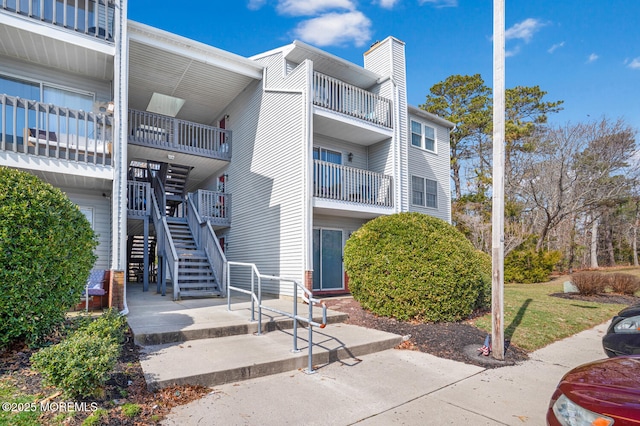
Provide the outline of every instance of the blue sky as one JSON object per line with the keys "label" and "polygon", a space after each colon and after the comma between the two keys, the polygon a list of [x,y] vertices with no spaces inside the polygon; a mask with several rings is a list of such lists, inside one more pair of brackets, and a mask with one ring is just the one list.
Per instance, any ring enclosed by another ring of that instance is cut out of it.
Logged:
{"label": "blue sky", "polygon": [[[224,2],[200,0],[131,0],[129,4],[129,19],[157,27],[247,57],[287,44],[297,38],[362,66],[362,55],[372,43],[391,35],[406,43],[408,90],[409,103],[416,106],[423,103],[432,85],[454,74],[481,74],[487,85],[492,86],[492,0],[229,0]],[[640,131],[640,0],[506,0],[506,87],[538,85],[548,93],[546,100],[564,100],[564,111],[549,118],[555,123],[580,122],[602,117],[621,118]]]}

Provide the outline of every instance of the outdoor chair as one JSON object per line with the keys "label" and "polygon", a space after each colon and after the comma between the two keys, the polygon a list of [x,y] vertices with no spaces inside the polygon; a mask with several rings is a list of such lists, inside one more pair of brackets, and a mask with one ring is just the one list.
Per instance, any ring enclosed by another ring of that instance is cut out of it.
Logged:
{"label": "outdoor chair", "polygon": [[102,302],[102,296],[106,295],[106,291],[104,287],[105,278],[106,274],[106,270],[101,270],[95,269],[91,270],[83,295],[86,301],[85,309],[88,313],[89,303],[89,296],[100,296]]}

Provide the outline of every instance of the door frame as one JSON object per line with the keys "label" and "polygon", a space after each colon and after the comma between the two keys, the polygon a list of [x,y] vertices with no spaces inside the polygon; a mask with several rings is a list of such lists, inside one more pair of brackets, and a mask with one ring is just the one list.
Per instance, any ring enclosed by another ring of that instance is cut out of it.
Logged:
{"label": "door frame", "polygon": [[[315,261],[316,254],[314,249],[313,258],[314,263],[313,266],[314,277],[317,272],[319,277],[320,288],[317,289],[312,286],[312,290],[314,294],[317,293],[343,292],[346,290],[345,283],[344,260],[345,230],[341,228],[337,228],[318,226],[313,226],[313,237],[315,240],[315,231],[319,229],[319,254],[320,264],[316,266]],[[341,234],[341,260],[340,265],[341,269],[340,273],[341,281],[340,287],[328,288],[327,289],[323,288],[322,265],[322,230],[331,231],[339,231]],[[315,243],[314,248],[315,250]]]}

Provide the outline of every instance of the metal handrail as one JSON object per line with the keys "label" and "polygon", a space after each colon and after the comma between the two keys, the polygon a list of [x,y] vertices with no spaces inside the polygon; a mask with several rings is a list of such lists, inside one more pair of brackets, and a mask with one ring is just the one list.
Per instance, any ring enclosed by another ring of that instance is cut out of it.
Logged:
{"label": "metal handrail", "polygon": [[[297,346],[297,322],[302,321],[308,323],[308,367],[305,373],[310,374],[315,373],[312,363],[313,331],[314,326],[325,328],[327,324],[327,307],[322,301],[313,297],[311,292],[297,279],[284,277],[261,274],[254,263],[249,263],[228,261],[226,274],[227,282],[227,309],[231,312],[231,290],[237,291],[251,296],[251,322],[255,321],[254,313],[255,309],[255,301],[258,305],[258,329],[257,334],[261,336],[262,330],[262,308],[293,319],[293,347],[292,352],[300,352]],[[271,280],[292,282],[294,285],[293,312],[291,313],[279,310],[262,304],[262,279]],[[251,291],[238,287],[232,286],[230,282],[230,270],[231,266],[239,266],[250,267],[252,272],[251,277]],[[303,293],[301,297],[309,306],[308,317],[303,317],[298,315],[297,307],[298,301],[298,288],[302,289]],[[322,322],[319,323],[313,320],[313,306],[318,303],[322,308]],[[257,285],[257,295],[255,289],[255,276],[258,280]]]}

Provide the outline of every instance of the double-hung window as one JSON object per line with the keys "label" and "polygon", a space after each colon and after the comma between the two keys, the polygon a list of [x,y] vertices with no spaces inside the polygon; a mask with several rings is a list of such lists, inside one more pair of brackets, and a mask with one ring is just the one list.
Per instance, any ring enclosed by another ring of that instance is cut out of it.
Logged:
{"label": "double-hung window", "polygon": [[435,130],[434,128],[413,120],[411,120],[411,144],[416,147],[424,149],[430,151],[435,152]]}
{"label": "double-hung window", "polygon": [[412,176],[412,204],[415,205],[425,207],[434,208],[438,208],[437,197],[437,181],[416,176]]}

